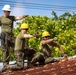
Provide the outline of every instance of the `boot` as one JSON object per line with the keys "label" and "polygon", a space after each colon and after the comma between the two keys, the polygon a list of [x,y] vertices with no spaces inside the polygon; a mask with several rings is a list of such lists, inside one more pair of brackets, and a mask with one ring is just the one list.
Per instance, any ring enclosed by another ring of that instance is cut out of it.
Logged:
{"label": "boot", "polygon": [[7,72],[12,72],[12,69],[11,71],[8,65],[4,65],[1,71],[2,72],[6,73]]}
{"label": "boot", "polygon": [[38,67],[40,63],[38,62],[37,62],[33,64],[33,66]]}
{"label": "boot", "polygon": [[1,71],[3,72],[6,71],[8,66],[6,65],[4,65]]}
{"label": "boot", "polygon": [[13,71],[22,70],[25,68],[21,68],[16,66],[9,66],[9,69]]}

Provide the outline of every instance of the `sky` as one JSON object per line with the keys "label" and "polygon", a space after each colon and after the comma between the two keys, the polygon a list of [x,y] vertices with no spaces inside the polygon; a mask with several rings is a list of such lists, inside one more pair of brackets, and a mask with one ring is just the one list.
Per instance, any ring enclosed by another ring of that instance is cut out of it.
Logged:
{"label": "sky", "polygon": [[[18,8],[18,6],[23,5],[23,2],[26,2],[26,3],[46,4],[46,5],[72,6],[72,7],[76,7],[76,0],[1,0],[0,2],[2,2],[2,1],[12,1],[15,2],[15,5],[12,7],[12,12],[11,12],[11,15],[20,16],[20,15],[25,15],[25,14],[28,14],[28,15],[40,15],[40,16],[43,16],[45,15],[49,17],[52,17],[52,14],[51,14],[53,10],[39,10],[39,9]],[[64,12],[67,12],[67,11],[55,11],[57,13],[57,15],[60,15],[63,14]],[[0,6],[0,16],[3,15],[3,11],[2,12],[3,4]],[[8,4],[11,4],[8,2]],[[21,2],[21,3],[18,3],[18,2]],[[7,4],[7,3],[4,3],[4,4]],[[43,7],[45,9],[45,7]],[[12,2],[11,2],[12,3]],[[1,4],[1,3],[0,3]],[[11,5],[10,5],[11,6]],[[58,8],[57,8],[58,9]]]}

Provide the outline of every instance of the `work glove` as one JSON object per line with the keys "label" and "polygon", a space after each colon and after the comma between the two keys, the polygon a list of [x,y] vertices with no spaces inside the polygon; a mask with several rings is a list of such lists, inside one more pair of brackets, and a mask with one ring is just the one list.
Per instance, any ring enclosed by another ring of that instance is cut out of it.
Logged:
{"label": "work glove", "polygon": [[33,34],[34,37],[39,38],[39,34]]}
{"label": "work glove", "polygon": [[57,41],[57,40],[56,36],[54,39],[53,37],[53,41]]}

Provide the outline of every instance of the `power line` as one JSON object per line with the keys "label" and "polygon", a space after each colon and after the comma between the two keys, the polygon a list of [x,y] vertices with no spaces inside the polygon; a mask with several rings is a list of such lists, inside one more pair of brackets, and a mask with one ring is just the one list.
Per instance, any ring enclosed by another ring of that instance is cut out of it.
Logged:
{"label": "power line", "polygon": [[[20,3],[28,5],[41,6],[48,7],[46,6],[55,7],[65,7],[72,8],[76,8],[76,7],[65,6],[53,5],[40,4],[32,3],[27,3],[17,2],[18,3]],[[15,3],[13,4],[17,3],[13,1],[2,1],[4,0],[0,1],[0,2],[7,3],[12,3],[10,4]]]}
{"label": "power line", "polygon": [[[50,8],[45,8],[33,7],[28,6],[22,7],[24,6],[19,6],[15,8],[23,8],[34,9],[46,10],[50,10],[61,11],[67,11],[67,10],[55,9],[52,8],[48,9]],[[69,11],[72,12],[76,12],[76,11]],[[0,6],[4,6],[2,5],[0,5]],[[13,6],[12,5],[12,7],[13,7]]]}
{"label": "power line", "polygon": [[[69,9],[73,8],[71,9],[76,9],[76,7],[65,6],[53,5],[40,4],[32,3],[28,3],[18,2],[17,3],[19,3],[21,3],[28,6],[28,5],[33,6],[34,6],[38,7],[36,6],[41,7],[45,7],[49,8],[50,7],[55,8],[55,7],[67,9],[71,8]],[[2,3],[7,3],[16,4],[16,3],[16,2],[12,1],[5,1],[3,2],[3,0],[2,1]]]}
{"label": "power line", "polygon": [[18,8],[22,8],[35,9],[46,10],[50,10],[61,11],[65,11],[76,12],[75,9],[76,11],[76,7],[69,6],[65,6],[53,5],[41,4],[31,3],[21,2],[9,1],[5,0],[7,1],[3,0],[5,1],[1,0],[0,1],[0,6],[4,5],[5,3],[8,4],[8,3],[13,7],[16,3],[23,4],[19,6],[15,6]]}
{"label": "power line", "polygon": [[3,0],[5,1],[1,0],[0,1],[0,2],[7,3],[20,3],[28,5],[34,5],[39,6],[43,6],[50,7],[48,6],[55,7],[60,7],[65,8],[63,7],[68,8],[76,8],[76,7],[68,6],[66,6],[54,5],[43,4],[31,3],[21,2],[9,1],[5,0],[7,1]]}

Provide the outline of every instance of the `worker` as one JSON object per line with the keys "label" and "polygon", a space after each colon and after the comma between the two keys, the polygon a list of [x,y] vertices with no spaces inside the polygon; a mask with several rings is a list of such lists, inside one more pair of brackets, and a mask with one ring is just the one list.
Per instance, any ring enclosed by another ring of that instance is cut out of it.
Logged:
{"label": "worker", "polygon": [[15,40],[13,32],[13,22],[17,20],[20,20],[26,17],[28,17],[28,15],[18,16],[19,17],[12,16],[10,15],[11,11],[11,9],[10,5],[6,4],[8,5],[4,5],[2,9],[4,13],[3,16],[0,16],[0,22],[1,30],[2,30],[0,38],[1,38],[1,43],[3,58],[2,56],[3,60],[3,66],[2,71],[6,71],[4,70],[8,67],[10,56],[9,50],[10,52],[9,48],[11,47],[14,48],[14,40]]}
{"label": "worker", "polygon": [[27,44],[26,39],[29,38],[37,37],[39,35],[33,35],[27,34],[28,29],[28,27],[29,29],[28,24],[24,23],[21,25],[21,31],[18,35],[15,42],[15,47],[14,51],[16,62],[17,65],[14,67],[10,67],[11,70],[20,70],[24,69],[24,58],[27,57],[28,62],[27,67],[31,67],[32,66],[31,61],[35,53],[35,50],[34,49],[29,47]]}
{"label": "worker", "polygon": [[49,32],[45,31],[42,33],[42,39],[40,43],[41,49],[40,54],[38,54],[35,56],[33,58],[31,62],[33,65],[36,65],[37,62],[38,65],[42,65],[47,64],[51,62],[55,61],[53,57],[51,57],[52,49],[54,47],[58,47],[62,53],[63,57],[65,55],[63,50],[61,46],[56,42],[57,38],[50,39],[50,35]]}

